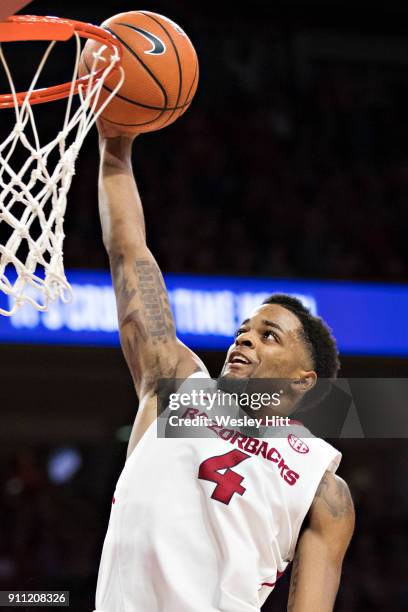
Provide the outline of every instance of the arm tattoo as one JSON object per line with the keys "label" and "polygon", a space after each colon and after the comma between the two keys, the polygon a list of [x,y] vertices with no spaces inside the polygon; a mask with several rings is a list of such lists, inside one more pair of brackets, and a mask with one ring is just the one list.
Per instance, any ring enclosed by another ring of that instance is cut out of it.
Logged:
{"label": "arm tattoo", "polygon": [[349,513],[353,512],[353,505],[349,489],[345,482],[342,479],[334,477],[329,480],[327,473],[325,473],[316,492],[315,499],[321,499],[331,514],[335,518],[340,518]]}
{"label": "arm tattoo", "polygon": [[125,275],[124,268],[124,259],[123,255],[112,254],[111,259],[112,279],[117,297],[118,309],[118,317],[120,326],[124,323],[126,312],[130,302],[136,294],[136,289],[130,288],[128,280]]}
{"label": "arm tattoo", "polygon": [[[132,273],[136,278],[131,278],[126,274],[123,254],[112,254],[111,259],[112,275],[117,298],[119,323],[122,328],[128,325],[134,326],[135,336],[145,342],[151,338],[154,345],[166,341],[170,338],[175,338],[175,331],[172,313],[170,307],[166,288],[156,263],[147,259],[138,259],[134,262]],[[137,296],[141,309],[135,309],[128,313],[129,304]]]}
{"label": "arm tattoo", "polygon": [[140,298],[144,308],[144,312],[147,329],[149,335],[155,344],[161,341],[167,342],[168,338],[175,338],[175,332],[173,318],[168,300],[167,291],[156,263],[142,259],[135,262],[135,270],[137,279],[137,283],[140,293]]}
{"label": "arm tattoo", "polygon": [[295,602],[296,591],[298,583],[299,578],[300,552],[297,548],[292,564],[291,574],[290,587],[288,601],[287,612],[293,611]]}

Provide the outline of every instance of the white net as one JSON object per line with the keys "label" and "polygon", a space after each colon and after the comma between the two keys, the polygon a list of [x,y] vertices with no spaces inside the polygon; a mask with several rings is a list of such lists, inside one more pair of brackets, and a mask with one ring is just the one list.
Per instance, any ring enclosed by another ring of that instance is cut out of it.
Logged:
{"label": "white net", "polygon": [[[56,42],[49,43],[22,104],[18,105],[16,90],[7,61],[0,43],[0,60],[7,76],[14,102],[15,124],[9,135],[0,145],[0,290],[8,296],[8,308],[0,308],[0,314],[10,316],[27,302],[40,311],[47,310],[49,302],[59,298],[65,302],[70,301],[73,292],[65,276],[63,260],[64,220],[68,193],[75,170],[75,161],[84,139],[100,114],[121,86],[124,78],[123,70],[112,93],[96,112],[99,96],[106,78],[120,60],[116,51],[107,60],[104,56],[106,45],[101,44],[95,53],[90,79],[79,88],[79,107],[74,109],[73,101],[81,50],[81,39],[76,32],[76,58],[71,90],[68,97],[63,123],[55,138],[45,145],[41,145],[30,100],[44,66]],[[13,169],[14,154],[19,148],[18,169]],[[102,64],[104,68],[101,78],[93,77]]]}

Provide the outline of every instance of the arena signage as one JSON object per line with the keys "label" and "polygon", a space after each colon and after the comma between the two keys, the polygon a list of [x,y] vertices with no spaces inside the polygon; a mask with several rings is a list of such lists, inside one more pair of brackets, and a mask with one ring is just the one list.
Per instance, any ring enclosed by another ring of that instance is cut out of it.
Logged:
{"label": "arena signage", "polygon": [[[336,336],[342,354],[357,355],[383,355],[408,356],[408,285],[394,285],[342,282],[304,281],[289,281],[277,279],[263,279],[167,275],[165,279],[180,339],[195,349],[224,350],[229,344],[234,333],[242,320],[271,293],[282,292],[297,296],[315,313],[326,319]],[[48,312],[40,313],[27,304],[11,318],[0,316],[0,343],[37,343],[118,346],[118,338],[115,301],[109,274],[101,271],[70,271],[68,277],[74,289],[74,300],[69,304],[53,303]],[[0,308],[8,304],[6,295],[0,294]]]}

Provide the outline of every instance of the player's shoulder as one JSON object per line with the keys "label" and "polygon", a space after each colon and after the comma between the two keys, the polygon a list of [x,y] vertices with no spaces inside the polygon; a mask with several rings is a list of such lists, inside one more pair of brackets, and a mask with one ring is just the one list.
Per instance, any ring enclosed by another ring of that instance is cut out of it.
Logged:
{"label": "player's shoulder", "polygon": [[312,433],[303,423],[291,419],[287,438],[290,445],[293,449],[299,453],[302,458],[309,458],[312,462],[314,461],[317,469],[320,471],[324,465],[327,472],[334,473],[337,469],[341,461],[342,453],[330,443]]}
{"label": "player's shoulder", "polygon": [[354,524],[354,506],[349,486],[344,479],[329,471],[326,471],[323,476],[316,491],[311,508],[311,521],[317,520],[320,521],[324,520],[327,523],[333,520],[337,521],[341,519]]}
{"label": "player's shoulder", "polygon": [[322,550],[328,561],[334,563],[336,568],[340,568],[354,531],[355,519],[354,507],[349,487],[343,479],[328,470],[323,476],[317,490],[306,521],[305,520],[299,542],[312,543],[312,550]]}

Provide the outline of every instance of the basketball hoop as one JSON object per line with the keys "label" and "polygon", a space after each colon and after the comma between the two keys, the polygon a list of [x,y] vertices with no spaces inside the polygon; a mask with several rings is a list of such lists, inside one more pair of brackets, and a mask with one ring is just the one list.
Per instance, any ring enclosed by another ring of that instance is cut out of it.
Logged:
{"label": "basketball hoop", "polygon": [[[97,26],[58,17],[14,16],[0,23],[0,59],[10,87],[10,93],[0,94],[0,108],[14,108],[15,123],[9,135],[0,145],[0,290],[9,296],[9,309],[0,309],[0,314],[10,316],[27,302],[40,311],[48,310],[49,302],[59,298],[64,302],[70,301],[73,292],[66,278],[63,263],[63,226],[67,194],[74,174],[76,158],[86,135],[124,82],[124,72],[120,66],[121,56],[121,45],[111,33]],[[27,92],[17,92],[2,47],[2,42],[50,40]],[[36,89],[39,77],[48,58],[57,41],[66,41],[72,38],[76,38],[76,54],[72,81],[59,85]],[[63,125],[55,138],[45,145],[40,144],[32,105],[67,98]],[[87,76],[77,77],[81,53],[81,38],[92,39],[102,43],[94,54],[93,64]],[[104,81],[112,71],[120,69],[117,85],[101,106],[97,108]],[[23,147],[25,160],[16,171],[12,168],[13,156],[17,147]],[[73,97],[78,93],[79,107],[73,110]],[[51,169],[50,153],[59,157]],[[3,230],[7,235],[4,241]]]}

